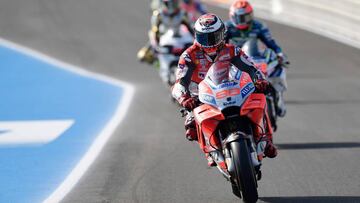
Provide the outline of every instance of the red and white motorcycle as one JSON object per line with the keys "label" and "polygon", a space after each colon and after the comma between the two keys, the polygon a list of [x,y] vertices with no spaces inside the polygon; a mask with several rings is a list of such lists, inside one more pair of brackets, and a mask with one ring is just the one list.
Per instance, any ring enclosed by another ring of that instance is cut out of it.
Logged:
{"label": "red and white motorcycle", "polygon": [[211,158],[216,162],[217,167],[227,180],[231,181],[233,192],[236,196],[243,198],[244,202],[252,203],[258,200],[257,182],[261,177],[260,165],[261,166],[267,139],[271,138],[272,133],[272,129],[266,109],[266,96],[262,93],[257,93],[253,82],[248,74],[239,70],[228,62],[217,62],[212,65],[207,73],[205,78],[199,85],[199,99],[202,104],[193,110],[200,148]]}

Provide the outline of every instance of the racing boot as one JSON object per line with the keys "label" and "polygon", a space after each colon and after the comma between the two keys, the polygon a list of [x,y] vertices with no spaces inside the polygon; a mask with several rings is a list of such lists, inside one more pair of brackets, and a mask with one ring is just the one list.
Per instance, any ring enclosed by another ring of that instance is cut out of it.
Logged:
{"label": "racing boot", "polygon": [[277,155],[277,150],[276,146],[272,143],[273,142],[269,140],[268,142],[267,140],[267,144],[264,151],[265,156],[269,158],[275,158]]}

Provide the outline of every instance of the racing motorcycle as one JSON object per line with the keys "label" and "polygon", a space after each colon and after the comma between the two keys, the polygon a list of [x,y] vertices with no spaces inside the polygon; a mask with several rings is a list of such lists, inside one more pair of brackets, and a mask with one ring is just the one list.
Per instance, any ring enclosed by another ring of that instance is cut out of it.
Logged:
{"label": "racing motorcycle", "polygon": [[257,39],[248,39],[241,48],[245,53],[247,55],[253,60],[254,64],[266,77],[266,78],[270,83],[266,96],[268,114],[270,118],[272,127],[275,132],[277,128],[277,114],[278,108],[277,104],[279,97],[278,93],[284,88],[283,84],[285,83],[284,79],[281,77],[281,73],[282,69],[279,67],[288,65],[289,63],[287,60],[282,64],[279,63],[276,53],[272,49],[268,48],[261,50],[259,48]]}
{"label": "racing motorcycle", "polygon": [[205,153],[209,159],[209,156],[215,162],[218,169],[227,180],[231,182],[233,193],[245,202],[250,203],[256,202],[258,198],[257,181],[261,179],[261,166],[266,144],[267,135],[272,135],[272,130],[269,117],[266,110],[267,106],[265,94],[257,92],[249,74],[238,69],[227,62],[217,62],[212,65],[207,73],[205,78],[199,85],[198,97],[201,104],[193,110],[193,116],[195,120],[198,135],[198,140],[200,147]]}
{"label": "racing motorcycle", "polygon": [[175,73],[178,63],[179,58],[184,51],[193,44],[193,37],[190,33],[185,26],[181,25],[180,28],[171,28],[166,31],[160,38],[159,42],[159,46],[156,51],[157,52],[157,56],[159,63],[159,73],[161,78],[163,82],[167,84],[171,87],[175,82]]}

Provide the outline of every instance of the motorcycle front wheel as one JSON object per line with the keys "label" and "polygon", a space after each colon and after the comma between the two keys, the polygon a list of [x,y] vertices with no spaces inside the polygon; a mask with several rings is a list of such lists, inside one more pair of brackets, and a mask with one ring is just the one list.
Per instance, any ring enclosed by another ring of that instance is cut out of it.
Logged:
{"label": "motorcycle front wheel", "polygon": [[230,151],[232,159],[234,166],[234,172],[235,177],[234,178],[240,191],[242,195],[243,201],[247,203],[253,203],[257,202],[258,198],[257,183],[256,181],[254,168],[250,156],[250,151],[246,139],[242,139],[235,141],[230,144]]}

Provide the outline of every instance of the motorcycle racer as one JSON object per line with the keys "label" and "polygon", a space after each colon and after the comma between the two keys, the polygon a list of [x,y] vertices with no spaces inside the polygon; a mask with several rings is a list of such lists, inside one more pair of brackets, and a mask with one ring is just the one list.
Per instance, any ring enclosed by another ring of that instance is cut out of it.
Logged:
{"label": "motorcycle racer", "polygon": [[178,0],[160,0],[159,4],[159,8],[154,10],[152,14],[151,21],[151,29],[149,32],[150,43],[145,46],[138,52],[137,56],[140,61],[146,62],[152,64],[155,59],[155,53],[159,43],[160,36],[166,32],[169,28],[173,28],[175,30],[179,30],[183,24],[193,36],[194,33],[191,24],[185,11],[181,10]]}
{"label": "motorcycle racer", "polygon": [[230,6],[229,16],[230,20],[225,23],[227,29],[226,42],[242,47],[245,42],[252,38],[258,39],[264,43],[267,47],[273,50],[276,54],[280,65],[276,68],[278,69],[269,77],[275,77],[279,79],[273,80],[278,83],[276,91],[277,91],[277,102],[276,102],[278,111],[277,116],[284,117],[286,113],[286,108],[284,100],[283,95],[287,88],[286,77],[286,71],[283,64],[288,63],[286,58],[281,49],[272,37],[269,28],[263,23],[257,20],[253,19],[253,9],[250,3],[246,0],[237,0]]}
{"label": "motorcycle racer", "polygon": [[[249,73],[257,89],[264,91],[268,83],[267,82],[261,72],[256,69],[248,57],[241,51],[240,47],[225,43],[225,38],[226,28],[222,20],[217,16],[213,14],[204,14],[195,22],[195,39],[194,44],[185,51],[180,58],[178,66],[175,85],[173,87],[172,93],[174,98],[184,107],[188,110],[191,111],[199,105],[196,98],[198,91],[198,84],[204,79],[207,72],[212,64],[217,61],[228,61],[241,70]],[[192,115],[188,114],[185,122],[186,136],[188,140],[197,140],[196,134],[195,123]],[[265,155],[269,157],[275,157],[277,154],[277,149],[272,143],[272,139],[270,138],[265,149]],[[212,164],[210,160],[209,165]]]}

